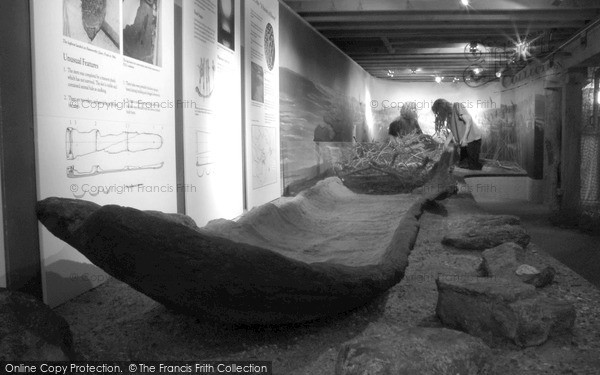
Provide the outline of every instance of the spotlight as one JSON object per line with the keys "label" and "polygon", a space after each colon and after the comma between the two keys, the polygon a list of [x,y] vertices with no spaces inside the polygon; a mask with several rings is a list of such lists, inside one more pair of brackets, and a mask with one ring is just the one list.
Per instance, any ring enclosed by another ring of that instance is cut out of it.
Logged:
{"label": "spotlight", "polygon": [[476,54],[479,51],[478,46],[478,42],[470,42],[469,45],[469,50],[472,54]]}
{"label": "spotlight", "polygon": [[461,0],[461,4],[466,7],[467,6],[469,6],[470,1],[468,0]]}
{"label": "spotlight", "polygon": [[480,75],[483,71],[483,69],[481,68],[476,68],[474,70],[473,68],[473,72],[476,74],[474,75]]}
{"label": "spotlight", "polygon": [[495,74],[497,78],[501,78],[502,74],[502,71],[497,71],[499,72],[495,72],[497,73]]}
{"label": "spotlight", "polygon": [[519,59],[521,59],[525,60],[530,56],[530,52],[529,47],[530,49],[530,43],[526,41],[518,42],[515,46],[515,52]]}
{"label": "spotlight", "polygon": [[435,78],[435,82],[439,84],[442,82],[443,78],[444,77],[436,76]]}

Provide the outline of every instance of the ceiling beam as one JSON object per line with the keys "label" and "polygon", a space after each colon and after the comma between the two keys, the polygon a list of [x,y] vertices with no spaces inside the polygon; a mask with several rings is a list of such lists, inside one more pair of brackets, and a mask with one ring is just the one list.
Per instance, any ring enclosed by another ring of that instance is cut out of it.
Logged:
{"label": "ceiling beam", "polygon": [[394,54],[395,52],[395,50],[391,44],[388,38],[386,37],[382,37],[381,39],[389,54]]}
{"label": "ceiling beam", "polygon": [[[506,40],[508,36],[515,37],[515,29],[502,29],[500,30],[458,30],[451,33],[442,31],[430,30],[422,31],[424,30],[395,30],[386,35],[393,45],[400,43],[410,42],[415,40],[433,43],[444,42],[447,40],[460,40],[465,42],[475,40],[482,41],[490,37],[498,38],[502,37]],[[329,37],[334,43],[341,42],[348,42],[363,43],[374,42],[380,39],[384,33],[379,31],[373,32],[374,36],[365,35],[364,32],[354,32],[350,31],[344,32],[338,32],[338,36]],[[552,37],[572,36],[579,28],[569,28],[567,29],[558,29],[552,32]],[[331,35],[335,33],[330,31],[323,32],[323,34]]]}
{"label": "ceiling beam", "polygon": [[415,11],[419,10],[432,11],[441,10],[445,11],[452,10],[459,10],[471,12],[497,10],[523,10],[534,9],[539,10],[566,9],[574,8],[579,9],[598,8],[598,0],[564,0],[560,6],[552,5],[555,0],[481,0],[473,1],[469,8],[465,7],[457,0],[285,0],[284,2],[299,14],[304,15],[309,13],[330,11],[341,12],[368,11]]}
{"label": "ceiling beam", "polygon": [[538,21],[516,22],[509,21],[501,22],[476,21],[454,22],[440,22],[436,23],[420,21],[406,22],[355,23],[344,23],[312,24],[321,33],[343,31],[378,31],[382,30],[388,32],[396,30],[450,30],[455,31],[459,26],[461,30],[487,30],[506,29],[525,33],[528,32],[539,31],[554,28],[579,28],[585,26],[584,21]]}
{"label": "ceiling beam", "polygon": [[461,22],[480,21],[497,22],[506,21],[515,22],[538,21],[542,22],[555,21],[561,22],[570,21],[581,21],[594,19],[600,12],[600,3],[598,3],[598,7],[594,9],[559,9],[542,11],[536,10],[504,11],[494,11],[471,13],[460,12],[436,11],[379,12],[367,12],[361,11],[345,13],[333,12],[325,12],[306,15],[303,18],[310,23],[316,25],[324,23],[374,23],[407,22]]}
{"label": "ceiling beam", "polygon": [[[387,37],[391,40],[394,38],[408,38],[411,34],[417,37],[433,38],[438,33],[440,29],[429,29],[423,24],[421,28],[415,27],[410,29],[411,33],[407,33],[408,30],[319,30],[326,38],[334,40],[339,39],[377,39],[383,37]],[[484,38],[477,38],[477,36],[489,35],[496,36],[505,35],[508,41],[510,36],[513,40],[519,31],[519,35],[524,35],[526,30],[516,30],[511,27],[498,28],[498,29],[483,30],[478,27],[466,29],[461,29],[458,35],[466,34],[470,35],[469,40],[481,40]],[[448,32],[445,36],[439,36],[452,40],[457,40],[453,33]],[[543,28],[534,28],[527,31],[531,33],[543,31]],[[568,28],[575,33],[579,28]],[[451,32],[453,27],[449,27],[444,29]],[[467,33],[464,31],[471,31]]]}

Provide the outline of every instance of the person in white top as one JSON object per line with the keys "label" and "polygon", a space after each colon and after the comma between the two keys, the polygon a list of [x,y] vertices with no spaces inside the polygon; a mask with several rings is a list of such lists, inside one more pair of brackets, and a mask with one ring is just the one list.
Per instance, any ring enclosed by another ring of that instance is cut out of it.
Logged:
{"label": "person in white top", "polygon": [[445,125],[449,129],[451,133],[446,141],[446,146],[452,139],[456,145],[460,146],[460,154],[459,167],[474,170],[482,170],[482,165],[479,159],[481,147],[481,133],[471,116],[461,103],[451,103],[448,101],[440,98],[433,103],[432,110],[436,117],[436,123]]}

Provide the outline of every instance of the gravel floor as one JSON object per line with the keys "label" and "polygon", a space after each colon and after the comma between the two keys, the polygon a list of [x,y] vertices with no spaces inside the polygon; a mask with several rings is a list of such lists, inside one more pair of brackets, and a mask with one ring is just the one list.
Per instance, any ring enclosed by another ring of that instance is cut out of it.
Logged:
{"label": "gravel floor", "polygon": [[[475,276],[480,259],[477,251],[460,251],[442,246],[440,241],[452,221],[481,211],[470,196],[457,196],[442,202],[442,207],[424,214],[421,219],[421,228],[415,248],[411,254],[405,278],[383,297],[369,305],[338,317],[297,326],[263,327],[235,327],[216,324],[192,317],[172,313],[159,304],[114,279],[55,309],[61,315],[67,319],[74,334],[75,347],[84,360],[273,360],[274,374],[332,374],[338,348],[343,342],[359,336],[369,324],[392,324],[400,327],[417,326],[439,326],[434,311],[437,297],[435,279],[438,274],[462,276]],[[600,374],[600,291],[532,243],[527,251],[528,263],[540,266],[551,265],[558,271],[554,283],[541,292],[571,301],[576,305],[577,319],[573,335],[554,338],[541,346],[522,349],[507,343],[496,343],[493,348],[493,369],[498,374]]]}

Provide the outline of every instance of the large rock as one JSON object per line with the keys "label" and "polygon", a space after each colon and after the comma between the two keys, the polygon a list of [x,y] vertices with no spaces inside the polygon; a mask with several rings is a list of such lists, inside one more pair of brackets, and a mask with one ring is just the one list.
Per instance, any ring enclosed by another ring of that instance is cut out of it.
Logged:
{"label": "large rock", "polygon": [[521,263],[518,259],[520,254],[524,252],[521,246],[511,242],[508,242],[482,252],[482,262],[480,268],[484,276],[493,277],[501,277],[516,280],[519,278],[516,272]]}
{"label": "large rock", "polygon": [[426,328],[418,327],[403,329],[386,326],[379,326],[375,328],[370,328],[364,337],[343,344],[338,354],[335,375],[402,375],[425,374],[433,375],[478,374],[486,374],[489,368],[488,363],[492,353],[482,340],[458,331],[442,328]]}
{"label": "large rock", "polygon": [[[380,245],[383,253],[373,262],[363,266],[352,266],[329,262],[305,262],[289,258],[267,248],[230,240],[225,233],[216,233],[204,228],[200,228],[181,218],[112,205],[100,207],[81,201],[56,198],[51,198],[38,202],[37,212],[39,220],[55,235],[76,248],[93,263],[111,275],[159,302],[175,310],[232,324],[284,324],[312,320],[348,311],[371,301],[401,280],[418,232],[418,220],[427,201],[442,196],[443,191],[432,196],[419,198],[398,221],[398,227],[389,235],[390,243]],[[329,181],[317,186],[331,186],[326,199],[332,199],[338,193],[342,195],[341,204],[356,197],[340,183],[333,184]],[[261,210],[274,217],[262,219],[269,223],[289,219],[280,208],[272,205]],[[360,228],[356,218],[350,218],[351,222],[346,226],[350,233],[334,233],[339,237],[354,235]],[[317,193],[308,189],[306,199]],[[291,233],[280,233],[280,237]],[[334,189],[344,189],[337,193]]]}
{"label": "large rock", "polygon": [[68,323],[60,316],[55,313],[46,305],[32,296],[18,292],[0,288],[0,361],[65,361],[74,359],[72,336]]}
{"label": "large rock", "polygon": [[521,347],[543,344],[550,336],[563,334],[572,331],[575,319],[575,309],[571,303],[556,300],[539,295],[535,291],[535,287],[524,283],[500,278],[440,278],[436,281],[438,289],[438,300],[436,308],[436,312],[443,324],[453,328],[459,329],[481,338],[490,343],[499,338],[510,339]]}
{"label": "large rock", "polygon": [[533,285],[538,288],[543,287],[549,284],[553,281],[556,271],[551,267],[546,267],[541,271],[532,266],[522,263],[524,252],[523,248],[516,244],[509,242],[487,250],[482,252],[482,261],[480,269],[483,276],[504,278],[516,281],[521,281]]}
{"label": "large rock", "polygon": [[530,237],[524,228],[520,225],[520,221],[518,217],[507,215],[491,216],[493,215],[478,215],[462,221],[458,223],[451,229],[451,233],[446,234],[441,242],[445,245],[449,245],[457,248],[471,250],[482,250],[492,248],[508,242],[513,242],[523,247],[528,245]]}

